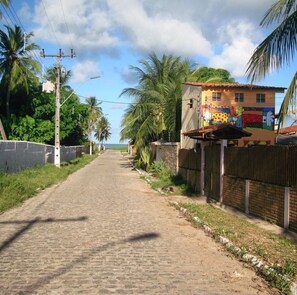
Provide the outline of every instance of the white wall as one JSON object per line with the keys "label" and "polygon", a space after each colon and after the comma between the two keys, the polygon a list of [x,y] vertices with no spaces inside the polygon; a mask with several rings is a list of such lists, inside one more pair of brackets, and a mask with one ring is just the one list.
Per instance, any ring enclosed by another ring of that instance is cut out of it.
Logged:
{"label": "white wall", "polygon": [[[198,101],[201,97],[201,91],[202,93],[201,87],[188,85],[183,85],[182,108],[182,119],[181,142],[181,148],[190,149],[194,148],[197,141],[183,135],[183,131],[184,132],[200,128],[199,127],[199,123],[198,119],[199,113],[199,105]],[[189,105],[191,99],[193,100],[193,105],[191,109]]]}
{"label": "white wall", "polygon": [[[16,172],[26,168],[33,167],[39,165],[43,165],[46,163],[54,163],[54,146],[24,141],[8,141],[0,140],[0,172]],[[84,146],[68,147],[61,146],[61,161],[69,161],[75,159],[77,155],[77,151],[85,148]]]}

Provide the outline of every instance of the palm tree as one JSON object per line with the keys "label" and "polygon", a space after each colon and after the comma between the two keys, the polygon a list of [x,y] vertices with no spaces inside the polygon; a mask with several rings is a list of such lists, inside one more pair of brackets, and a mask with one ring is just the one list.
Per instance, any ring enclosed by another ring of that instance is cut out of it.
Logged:
{"label": "palm tree", "polygon": [[[30,52],[39,48],[36,44],[28,42],[34,33],[24,34],[19,26],[12,28],[6,26],[7,32],[0,30],[0,71],[2,75],[1,82],[4,86],[6,90],[6,115],[8,122],[10,119],[10,100],[11,94],[20,87],[24,87],[28,94],[29,84],[30,81],[37,83],[38,79],[35,74],[40,70],[40,66],[39,62],[31,58]],[[24,40],[26,40],[26,46],[24,49]]]}
{"label": "palm tree", "polygon": [[111,130],[110,124],[108,120],[105,116],[103,116],[97,121],[96,128],[95,137],[98,139],[99,143],[99,150],[101,149],[101,145],[103,145],[103,141],[105,140],[106,141],[111,135],[110,129]]}
{"label": "palm tree", "polygon": [[[279,0],[268,10],[260,24],[262,26],[268,26],[276,22],[278,25],[273,31],[255,50],[248,63],[246,73],[251,82],[262,79],[271,72],[277,70],[293,61],[295,56],[297,44],[297,0]],[[289,105],[295,113],[297,109],[297,103],[295,98],[296,92],[297,72],[296,72],[286,93],[280,109],[279,126],[283,124],[286,117],[289,111]]]}
{"label": "palm tree", "polygon": [[181,101],[182,83],[190,72],[190,67],[189,62],[180,60],[180,57],[174,57],[170,55],[164,55],[159,59],[155,53],[149,55],[148,60],[140,60],[141,67],[129,67],[138,75],[139,85],[135,88],[128,88],[124,89],[121,95],[125,94],[134,97],[135,101],[127,110],[122,121],[122,126],[121,139],[135,139],[136,143],[136,147],[141,148],[147,145],[150,141],[162,138],[169,141],[173,141],[178,140],[180,131]]}
{"label": "palm tree", "polygon": [[10,2],[10,0],[0,0],[0,4],[2,4],[6,6],[9,6]]}
{"label": "palm tree", "polygon": [[[6,135],[2,122],[1,117],[0,120],[0,133],[2,137],[2,139],[6,140],[7,139]],[[2,4],[7,7],[8,5],[9,7],[10,1],[11,0],[0,0],[0,4]]]}
{"label": "palm tree", "polygon": [[[69,91],[71,91],[71,87],[70,86],[66,84],[69,80],[70,79],[72,74],[71,70],[67,70],[63,68],[61,69],[64,69],[60,72],[62,72],[60,76],[61,76],[60,86],[62,91],[64,90]],[[44,76],[45,79],[53,83],[54,84],[56,83],[56,79],[57,71],[56,67],[51,67],[49,68],[48,68],[45,75]]]}
{"label": "palm tree", "polygon": [[88,107],[88,112],[87,125],[86,132],[90,142],[90,156],[92,153],[92,133],[94,130],[96,126],[96,121],[97,123],[98,118],[102,116],[102,109],[99,105],[98,101],[97,101],[96,97],[92,96],[86,99],[86,103]]}

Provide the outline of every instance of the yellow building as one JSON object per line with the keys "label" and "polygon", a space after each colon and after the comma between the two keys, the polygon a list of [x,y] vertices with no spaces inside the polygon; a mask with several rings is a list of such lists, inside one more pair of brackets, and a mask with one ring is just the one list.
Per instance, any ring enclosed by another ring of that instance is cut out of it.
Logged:
{"label": "yellow building", "polygon": [[207,129],[218,126],[224,123],[228,123],[253,134],[249,137],[234,142],[239,146],[244,146],[253,144],[274,144],[275,140],[274,126],[275,110],[275,94],[284,92],[285,88],[281,87],[275,87],[233,83],[229,84],[186,82],[183,86],[182,123],[182,131],[181,148],[193,148],[194,141],[189,138],[183,137],[183,133],[195,129],[199,130],[204,128]]}

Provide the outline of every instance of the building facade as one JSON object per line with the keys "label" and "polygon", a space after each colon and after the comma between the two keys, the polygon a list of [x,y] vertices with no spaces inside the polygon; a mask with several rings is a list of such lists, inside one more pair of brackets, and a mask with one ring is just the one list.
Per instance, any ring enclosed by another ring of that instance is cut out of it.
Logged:
{"label": "building facade", "polygon": [[274,124],[275,116],[275,94],[284,92],[285,88],[233,83],[229,84],[187,82],[183,84],[183,90],[181,144],[181,148],[191,148],[195,147],[195,140],[183,136],[183,133],[195,129],[208,129],[226,123],[231,124],[253,134],[250,137],[234,141],[235,145],[241,146],[263,144],[274,144],[275,140]]}

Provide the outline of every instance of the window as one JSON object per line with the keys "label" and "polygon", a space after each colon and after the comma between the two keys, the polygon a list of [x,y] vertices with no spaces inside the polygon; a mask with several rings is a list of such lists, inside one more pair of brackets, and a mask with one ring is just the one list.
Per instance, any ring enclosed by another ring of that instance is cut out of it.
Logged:
{"label": "window", "polygon": [[263,94],[259,93],[261,94],[256,94],[256,103],[265,103],[265,94]]}
{"label": "window", "polygon": [[212,101],[221,101],[221,93],[219,92],[213,92],[212,95]]}
{"label": "window", "polygon": [[242,93],[235,93],[235,102],[244,102],[244,94]]}
{"label": "window", "polygon": [[193,108],[193,99],[192,98],[190,99],[188,104],[190,108]]}

